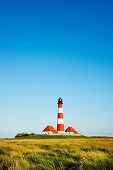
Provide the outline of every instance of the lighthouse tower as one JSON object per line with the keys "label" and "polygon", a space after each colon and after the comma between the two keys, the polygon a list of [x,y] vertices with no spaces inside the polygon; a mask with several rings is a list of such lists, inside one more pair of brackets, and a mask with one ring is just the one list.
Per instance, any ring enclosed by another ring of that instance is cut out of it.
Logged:
{"label": "lighthouse tower", "polygon": [[58,133],[65,133],[64,128],[63,114],[63,110],[62,106],[63,102],[61,98],[59,98],[58,101],[57,105],[58,103],[58,115],[57,128]]}

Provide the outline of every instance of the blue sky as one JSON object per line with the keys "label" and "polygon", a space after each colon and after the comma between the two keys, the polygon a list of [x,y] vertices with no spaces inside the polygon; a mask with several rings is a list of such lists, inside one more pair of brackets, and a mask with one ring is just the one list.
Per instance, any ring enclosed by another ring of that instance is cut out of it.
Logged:
{"label": "blue sky", "polygon": [[93,0],[91,1],[84,0],[76,1],[72,0],[68,1],[59,0],[21,1],[0,0],[0,138],[5,137],[14,137],[17,132],[32,132],[39,133],[51,122],[56,129],[57,117],[57,98],[62,97],[64,104],[63,103],[65,128],[69,125],[73,126],[77,131],[86,135],[102,135],[113,136],[113,0],[100,1]]}

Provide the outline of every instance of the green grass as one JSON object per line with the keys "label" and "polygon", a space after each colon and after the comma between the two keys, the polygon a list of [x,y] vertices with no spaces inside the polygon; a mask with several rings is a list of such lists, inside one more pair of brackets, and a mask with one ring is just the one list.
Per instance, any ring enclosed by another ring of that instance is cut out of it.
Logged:
{"label": "green grass", "polygon": [[78,136],[64,135],[39,135],[37,136],[28,136],[16,138],[17,139],[76,139],[85,138],[89,138],[85,136]]}
{"label": "green grass", "polygon": [[78,169],[82,170],[83,169],[102,169],[104,170],[113,169],[113,138],[77,138],[71,139],[66,138],[62,139],[50,139],[52,138],[46,139],[27,139],[10,139],[12,140],[6,139],[1,139],[0,142],[0,169],[8,169],[21,170],[25,169],[29,170],[33,170],[37,169],[42,170],[54,170],[58,169],[65,170],[63,169],[69,170]]}

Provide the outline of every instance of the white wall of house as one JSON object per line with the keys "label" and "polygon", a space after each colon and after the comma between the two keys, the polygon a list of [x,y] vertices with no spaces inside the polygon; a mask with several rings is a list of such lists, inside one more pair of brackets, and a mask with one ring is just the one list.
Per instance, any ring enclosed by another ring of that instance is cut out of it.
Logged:
{"label": "white wall of house", "polygon": [[47,132],[42,132],[42,134],[54,134],[50,131],[45,131]]}
{"label": "white wall of house", "polygon": [[75,134],[72,132],[64,132],[67,134]]}

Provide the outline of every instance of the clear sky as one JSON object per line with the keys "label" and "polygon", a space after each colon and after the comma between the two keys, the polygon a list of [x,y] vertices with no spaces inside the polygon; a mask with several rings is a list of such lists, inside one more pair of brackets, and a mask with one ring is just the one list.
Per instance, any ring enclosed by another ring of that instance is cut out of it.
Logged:
{"label": "clear sky", "polygon": [[62,96],[63,102],[65,130],[69,124],[77,130],[77,131],[86,135],[102,135],[113,136],[113,0],[78,0],[80,1],[72,0],[31,0],[33,1],[25,0],[0,0],[0,138],[5,137],[14,137],[19,132],[29,132],[40,133],[50,122],[56,129],[57,119],[57,99]]}

